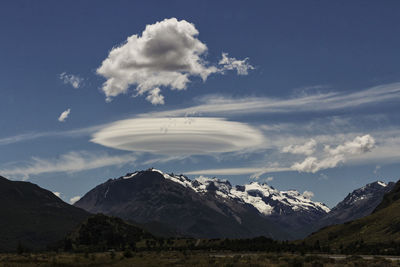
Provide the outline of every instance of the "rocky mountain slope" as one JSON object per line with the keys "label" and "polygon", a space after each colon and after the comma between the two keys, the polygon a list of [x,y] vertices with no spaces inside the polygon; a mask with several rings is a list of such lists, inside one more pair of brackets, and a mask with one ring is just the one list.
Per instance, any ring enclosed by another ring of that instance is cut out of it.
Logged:
{"label": "rocky mountain slope", "polygon": [[160,223],[182,235],[197,237],[252,237],[262,235],[277,239],[289,239],[298,238],[306,234],[302,229],[314,222],[329,212],[329,208],[322,203],[314,202],[296,191],[279,191],[265,184],[252,183],[247,185],[233,187],[227,180],[203,178],[192,180],[183,175],[167,174],[155,169],[131,173],[116,179],[111,179],[93,189],[78,201],[75,205],[93,213],[100,212],[143,224]]}
{"label": "rocky mountain slope", "polygon": [[[322,229],[306,238],[305,242],[311,245],[317,243],[322,246],[328,246],[336,248],[340,248],[344,247],[351,250],[349,252],[362,250],[363,248],[373,246],[373,249],[377,249],[375,253],[392,253],[389,251],[379,251],[382,249],[395,249],[394,242],[400,242],[400,197],[400,181],[397,182],[392,191],[385,195],[381,205],[371,214],[365,217],[342,224],[330,226]],[[389,247],[385,248],[385,244]]]}
{"label": "rocky mountain slope", "polygon": [[19,242],[24,247],[35,250],[45,249],[46,247],[64,238],[67,233],[89,216],[89,213],[81,209],[65,203],[51,192],[29,182],[12,181],[0,176],[0,212],[1,216],[0,223],[0,251],[15,251]]}
{"label": "rocky mountain slope", "polygon": [[325,226],[344,223],[350,221],[364,217],[371,214],[376,207],[380,204],[385,194],[390,192],[394,187],[395,183],[391,182],[387,184],[378,180],[377,182],[370,183],[348,194],[344,200],[340,202],[327,214],[318,221],[313,228],[313,230],[317,230]]}

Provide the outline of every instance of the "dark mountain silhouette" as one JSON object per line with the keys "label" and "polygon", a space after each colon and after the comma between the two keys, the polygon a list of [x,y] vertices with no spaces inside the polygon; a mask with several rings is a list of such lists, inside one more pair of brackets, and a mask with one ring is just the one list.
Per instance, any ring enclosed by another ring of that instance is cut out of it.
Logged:
{"label": "dark mountain silhouette", "polygon": [[0,223],[0,251],[15,251],[18,245],[34,250],[41,250],[64,238],[67,233],[89,216],[89,213],[81,209],[65,203],[51,192],[29,182],[16,181],[12,181],[0,176],[0,212],[1,216]]}

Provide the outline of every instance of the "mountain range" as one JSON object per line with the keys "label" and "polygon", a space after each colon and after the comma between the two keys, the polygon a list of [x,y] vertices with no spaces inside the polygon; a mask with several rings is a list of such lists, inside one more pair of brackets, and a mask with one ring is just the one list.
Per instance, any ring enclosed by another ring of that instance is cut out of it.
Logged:
{"label": "mountain range", "polygon": [[[69,234],[69,239],[76,246],[84,245],[82,236],[93,236],[97,229],[90,229],[91,221],[85,221],[93,213],[100,213],[121,218],[129,223],[127,224],[117,218],[95,217],[96,227],[100,226],[105,236],[109,236],[111,229],[128,229],[131,233],[140,232],[142,227],[157,236],[208,238],[248,238],[262,236],[280,240],[297,239],[303,238],[313,231],[324,228],[311,236],[308,240],[322,239],[321,234],[347,225],[351,225],[359,219],[363,220],[370,217],[378,219],[382,216],[395,216],[387,212],[400,200],[400,184],[375,182],[355,190],[331,210],[323,203],[311,201],[306,194],[301,194],[295,190],[280,191],[268,185],[255,182],[249,184],[232,186],[228,180],[202,177],[192,180],[183,175],[167,174],[154,168],[143,171],[137,171],[118,178],[108,180],[92,189],[73,206],[66,203],[49,191],[29,182],[12,181],[0,176],[0,212],[4,215],[0,221],[0,251],[14,251],[19,242],[32,249],[41,250],[63,239]],[[385,226],[386,232],[396,229],[397,221],[393,219],[394,225]],[[120,239],[129,242],[129,237],[118,231]],[[124,243],[116,243],[115,246],[123,246]],[[338,235],[329,233],[330,238]],[[333,224],[339,224],[333,227],[325,227]]]}
{"label": "mountain range", "polygon": [[162,235],[169,235],[173,233],[183,236],[209,238],[226,237],[235,238],[252,237],[261,235],[276,239],[297,239],[302,238],[321,227],[331,224],[340,223],[367,215],[379,204],[385,192],[389,191],[393,184],[387,185],[382,182],[372,183],[351,193],[331,211],[327,206],[322,203],[313,201],[296,190],[280,191],[268,185],[255,182],[249,184],[233,186],[226,179],[210,178],[202,177],[192,180],[183,175],[168,174],[156,169],[149,169],[145,171],[137,171],[115,179],[111,179],[93,189],[80,199],[75,205],[92,213],[103,213],[141,224],[145,227],[149,225],[161,225],[169,231],[159,231],[159,227],[147,228],[150,232],[158,231]]}

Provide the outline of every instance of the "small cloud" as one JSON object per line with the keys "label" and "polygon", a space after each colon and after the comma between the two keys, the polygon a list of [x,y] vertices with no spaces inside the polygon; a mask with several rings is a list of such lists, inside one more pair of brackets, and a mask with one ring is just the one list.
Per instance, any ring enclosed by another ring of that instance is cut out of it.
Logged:
{"label": "small cloud", "polygon": [[248,57],[243,60],[239,60],[235,58],[230,58],[227,53],[222,53],[222,58],[219,62],[218,64],[223,66],[222,67],[221,72],[223,72],[226,70],[236,70],[238,75],[248,75],[248,71],[254,69],[254,67],[248,63]]}
{"label": "small cloud", "polygon": [[164,104],[164,96],[162,95],[160,95],[161,90],[158,87],[151,90],[146,98],[151,104],[156,105],[160,104]]}
{"label": "small cloud", "polygon": [[69,107],[68,109],[62,112],[58,119],[58,121],[63,122],[67,119],[69,115],[71,110],[70,109]]}
{"label": "small cloud", "polygon": [[286,153],[299,154],[301,154],[309,156],[311,155],[315,152],[315,148],[317,144],[315,140],[313,139],[312,139],[303,145],[290,145],[283,148],[282,151]]}
{"label": "small cloud", "polygon": [[81,87],[83,83],[84,79],[78,76],[79,75],[68,74],[65,72],[64,72],[60,74],[59,77],[63,82],[65,84],[70,84],[73,88],[77,89]]}
{"label": "small cloud", "polygon": [[58,192],[51,192],[59,198],[61,198],[62,193]]}
{"label": "small cloud", "polygon": [[70,199],[70,203],[73,204],[81,199],[81,196],[75,196],[71,198]]}
{"label": "small cloud", "polygon": [[314,193],[310,191],[304,191],[303,193],[303,197],[307,199],[310,199],[314,197]]}

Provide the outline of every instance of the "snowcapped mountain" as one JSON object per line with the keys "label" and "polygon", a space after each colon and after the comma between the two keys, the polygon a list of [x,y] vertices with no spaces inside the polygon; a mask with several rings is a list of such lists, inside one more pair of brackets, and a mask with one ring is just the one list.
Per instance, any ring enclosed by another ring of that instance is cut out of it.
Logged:
{"label": "snowcapped mountain", "polygon": [[[224,179],[201,177],[191,180],[182,174],[180,175],[168,174],[156,169],[149,169],[149,170],[160,173],[164,178],[175,182],[183,186],[191,189],[200,194],[213,193],[218,196],[224,198],[231,198],[250,205],[257,209],[259,213],[263,215],[281,214],[290,214],[294,212],[305,211],[317,212],[322,214],[330,212],[330,210],[325,204],[313,201],[301,194],[296,190],[282,191],[277,190],[269,186],[265,183],[261,184],[254,182],[240,186],[233,187],[228,180]],[[139,172],[137,172],[121,177],[124,179],[132,178]]]}
{"label": "snowcapped mountain", "polygon": [[360,218],[364,217],[371,214],[376,207],[380,204],[382,200],[384,195],[392,190],[395,184],[396,183],[391,182],[387,184],[381,181],[375,181],[377,182],[370,183],[360,188],[355,190],[347,195],[344,200],[340,202],[326,215],[319,220],[315,225],[314,230],[317,230],[328,225],[339,224],[354,220]]}
{"label": "snowcapped mountain", "polygon": [[208,178],[202,177],[192,180],[183,175],[168,174],[156,169],[148,169],[150,170],[131,173],[116,179],[111,179],[93,189],[78,201],[75,205],[94,213],[98,212],[121,217],[125,219],[144,224],[156,222],[181,234],[199,237],[249,237],[262,235],[280,239],[300,238],[307,233],[302,230],[329,212],[329,208],[322,203],[314,202],[295,190],[285,191],[279,191],[265,184],[254,183],[233,187],[226,179]]}

